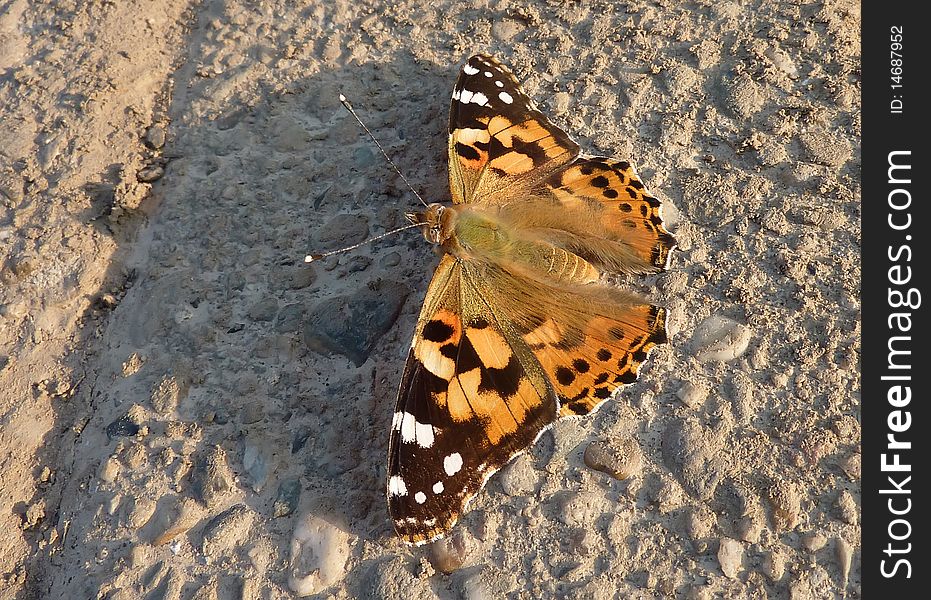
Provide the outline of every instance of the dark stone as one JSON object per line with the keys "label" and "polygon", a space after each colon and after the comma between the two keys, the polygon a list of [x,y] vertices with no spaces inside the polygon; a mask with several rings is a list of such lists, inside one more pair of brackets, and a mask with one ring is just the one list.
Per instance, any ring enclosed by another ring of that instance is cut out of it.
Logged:
{"label": "dark stone", "polygon": [[296,509],[298,505],[301,493],[301,484],[299,479],[288,479],[281,482],[273,506],[273,516],[277,518],[292,514]]}
{"label": "dark stone", "polygon": [[359,367],[365,362],[377,342],[391,327],[397,318],[410,291],[405,285],[391,281],[379,281],[351,295],[336,297],[324,300],[311,309],[304,325],[304,343],[311,350],[321,353],[335,353],[345,356]]}
{"label": "dark stone", "polygon": [[131,420],[129,417],[124,415],[107,426],[106,431],[108,438],[112,440],[115,437],[131,437],[136,435],[139,431],[139,425]]}

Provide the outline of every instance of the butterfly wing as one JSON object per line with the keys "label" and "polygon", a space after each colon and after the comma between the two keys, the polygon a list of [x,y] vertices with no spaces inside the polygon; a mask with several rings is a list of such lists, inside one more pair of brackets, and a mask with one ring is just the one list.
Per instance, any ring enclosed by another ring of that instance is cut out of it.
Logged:
{"label": "butterfly wing", "polygon": [[[609,270],[624,272],[650,272],[666,269],[670,251],[676,244],[674,237],[665,229],[661,215],[661,202],[647,191],[629,162],[603,157],[582,157],[549,176],[543,183],[542,188],[555,199],[563,210],[575,213],[581,217],[564,219],[562,223],[586,223],[586,237],[611,241],[623,245],[631,256],[626,264],[604,264]],[[598,260],[594,255],[585,256],[584,248],[580,248],[583,257]]]}
{"label": "butterfly wing", "polygon": [[500,321],[480,292],[470,265],[444,255],[429,287],[402,380],[390,438],[387,487],[389,511],[398,535],[412,544],[427,542],[444,533],[454,524],[471,498],[481,489],[488,477],[529,445],[558,415],[555,395],[531,350],[508,330],[508,321]]}
{"label": "butterfly wing", "polygon": [[489,300],[501,306],[501,311],[513,311],[520,316],[515,320],[521,339],[531,350],[544,372],[560,403],[559,417],[584,415],[596,409],[622,385],[633,383],[637,378],[639,368],[652,348],[667,341],[665,326],[665,310],[649,303],[635,295],[602,285],[568,286],[513,274],[505,271],[492,271],[488,277]]}
{"label": "butterfly wing", "polygon": [[512,73],[493,57],[479,54],[469,58],[462,68],[452,96],[449,124],[449,177],[453,202],[458,204],[480,202],[490,204],[506,203],[579,155],[579,146],[564,132],[554,125],[533,105]]}

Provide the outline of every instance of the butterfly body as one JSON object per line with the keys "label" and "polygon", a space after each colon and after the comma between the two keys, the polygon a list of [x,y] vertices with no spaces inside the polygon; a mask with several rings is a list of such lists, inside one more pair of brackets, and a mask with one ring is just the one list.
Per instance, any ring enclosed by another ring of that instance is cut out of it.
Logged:
{"label": "butterfly body", "polygon": [[444,252],[427,292],[400,387],[389,447],[387,501],[396,530],[405,541],[420,544],[446,533],[487,479],[561,417],[580,416],[593,411],[619,387],[635,381],[638,368],[653,347],[666,341],[664,310],[610,284],[605,274],[648,274],[664,269],[675,240],[663,227],[658,200],[647,193],[628,162],[607,158],[579,156],[579,146],[535,109],[511,73],[491,56],[475,55],[464,64],[453,94],[449,138],[451,205],[433,204],[407,218],[422,225],[424,237]]}

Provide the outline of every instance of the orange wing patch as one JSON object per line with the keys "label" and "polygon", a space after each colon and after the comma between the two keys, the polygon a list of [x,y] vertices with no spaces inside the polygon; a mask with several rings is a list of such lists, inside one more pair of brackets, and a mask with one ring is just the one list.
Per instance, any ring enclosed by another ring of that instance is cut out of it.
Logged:
{"label": "orange wing patch", "polygon": [[622,385],[634,382],[640,365],[653,347],[666,341],[665,310],[648,304],[631,306],[621,318],[594,317],[582,332],[572,332],[560,327],[550,319],[523,336],[552,382],[561,404],[560,416],[584,415],[592,411]]}

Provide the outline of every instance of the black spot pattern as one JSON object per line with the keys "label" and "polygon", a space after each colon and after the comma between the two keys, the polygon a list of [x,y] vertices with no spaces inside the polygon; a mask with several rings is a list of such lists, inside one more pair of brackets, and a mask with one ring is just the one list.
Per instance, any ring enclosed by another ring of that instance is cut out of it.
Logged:
{"label": "black spot pattern", "polygon": [[601,361],[606,361],[612,359],[612,353],[607,348],[601,348],[597,353],[597,358]]}
{"label": "black spot pattern", "polygon": [[471,146],[458,142],[455,145],[455,149],[457,154],[468,160],[479,160],[481,157],[481,155],[477,149]]}
{"label": "black spot pattern", "polygon": [[566,386],[570,385],[575,379],[575,374],[569,369],[563,366],[561,366],[556,369],[555,375],[557,380],[561,385]]}
{"label": "black spot pattern", "polygon": [[451,337],[455,330],[451,325],[440,320],[430,320],[424,327],[422,334],[423,338],[429,341],[437,343],[447,341]]}
{"label": "black spot pattern", "polygon": [[590,367],[589,363],[583,359],[580,358],[573,361],[573,366],[576,371],[580,373],[585,373],[589,371]]}
{"label": "black spot pattern", "polygon": [[501,369],[493,368],[483,368],[481,371],[481,379],[478,388],[478,392],[496,391],[506,398],[510,398],[517,393],[524,372],[516,356],[512,355],[507,365]]}

